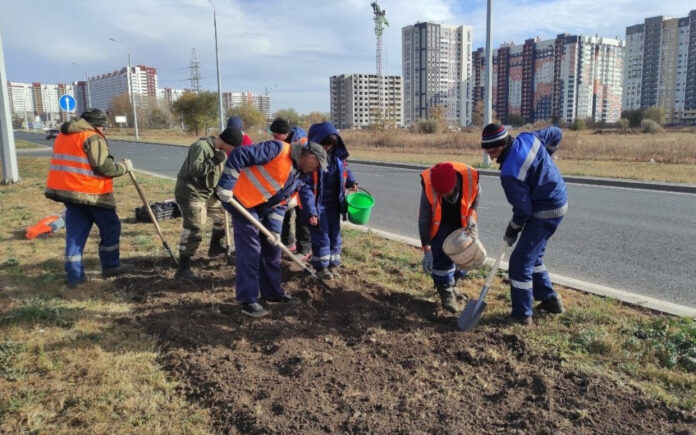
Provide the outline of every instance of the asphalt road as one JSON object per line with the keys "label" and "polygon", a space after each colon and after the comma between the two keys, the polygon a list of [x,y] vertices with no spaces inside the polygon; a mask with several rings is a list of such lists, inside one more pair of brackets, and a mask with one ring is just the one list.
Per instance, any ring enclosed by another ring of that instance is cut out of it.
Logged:
{"label": "asphalt road", "polygon": [[[546,267],[553,273],[696,308],[696,195],[692,194],[577,184],[568,184],[569,213],[547,246]],[[418,170],[354,164],[350,166],[360,184],[377,199],[370,218],[370,227],[418,239],[417,214],[420,191]],[[497,176],[481,176],[482,200],[479,211],[480,236],[491,257],[499,252],[503,232],[511,216],[511,209],[506,201]],[[108,141],[115,159],[131,158],[137,168],[175,178],[187,148],[120,141]],[[16,131],[16,137],[46,145],[50,143],[41,136]]]}

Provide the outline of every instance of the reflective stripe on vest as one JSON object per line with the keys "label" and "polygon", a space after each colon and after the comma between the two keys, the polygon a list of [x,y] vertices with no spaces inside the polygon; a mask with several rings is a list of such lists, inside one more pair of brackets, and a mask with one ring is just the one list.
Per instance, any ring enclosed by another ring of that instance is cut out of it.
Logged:
{"label": "reflective stripe on vest", "polygon": [[290,156],[290,145],[284,142],[281,151],[281,152],[269,162],[263,165],[257,165],[241,169],[238,180],[234,188],[234,197],[240,201],[247,208],[252,208],[267,201],[281,189],[287,181],[292,169],[292,160]]}
{"label": "reflective stripe on vest", "polygon": [[100,134],[94,130],[70,134],[59,134],[54,143],[52,156],[47,179],[47,188],[57,190],[99,195],[113,192],[112,178],[95,173],[84,149],[84,142],[92,136]]}
{"label": "reflective stripe on vest", "polygon": [[[456,162],[451,162],[456,172],[462,176],[462,195],[460,211],[461,226],[466,228],[468,217],[471,215],[475,221],[477,219],[475,210],[471,209],[478,191],[479,174],[475,169],[465,164]],[[430,169],[426,169],[421,174],[424,186],[424,190],[427,198],[431,206],[431,217],[430,238],[433,239],[437,233],[441,225],[442,215],[441,196],[435,191],[430,178]]]}

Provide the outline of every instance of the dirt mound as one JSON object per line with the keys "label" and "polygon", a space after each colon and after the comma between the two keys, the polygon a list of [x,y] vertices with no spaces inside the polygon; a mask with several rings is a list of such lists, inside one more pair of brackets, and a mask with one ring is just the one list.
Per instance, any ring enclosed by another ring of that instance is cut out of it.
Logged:
{"label": "dirt mound", "polygon": [[472,333],[457,332],[455,316],[445,313],[434,303],[385,289],[362,280],[358,271],[345,270],[342,278],[329,282],[335,290],[328,292],[292,267],[286,267],[284,278],[286,290],[304,300],[300,305],[270,304],[271,316],[254,321],[242,316],[234,301],[233,267],[219,265],[199,266],[206,280],[196,286],[175,281],[171,270],[158,271],[164,275],[123,280],[121,284],[144,306],[136,320],[160,341],[163,351],[162,364],[174,373],[187,396],[211,408],[219,432],[259,433],[264,432],[431,432],[582,433],[693,432],[694,415],[672,410],[631,388],[600,376],[591,376],[566,369],[551,356],[531,353],[522,336],[502,332],[500,320],[488,315]]}

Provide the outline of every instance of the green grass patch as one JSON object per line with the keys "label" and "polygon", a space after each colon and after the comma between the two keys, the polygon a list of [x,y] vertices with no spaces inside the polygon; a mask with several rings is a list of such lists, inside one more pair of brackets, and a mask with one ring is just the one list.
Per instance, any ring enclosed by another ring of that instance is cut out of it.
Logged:
{"label": "green grass patch", "polygon": [[15,140],[15,148],[18,149],[28,149],[39,148],[43,148],[42,146],[35,143],[23,140]]}
{"label": "green grass patch", "polygon": [[54,298],[31,298],[20,302],[19,306],[9,311],[9,313],[0,317],[0,324],[23,323],[27,323],[53,325],[61,327],[69,327],[74,323],[75,313],[81,309],[75,308],[68,308],[64,306],[61,300]]}

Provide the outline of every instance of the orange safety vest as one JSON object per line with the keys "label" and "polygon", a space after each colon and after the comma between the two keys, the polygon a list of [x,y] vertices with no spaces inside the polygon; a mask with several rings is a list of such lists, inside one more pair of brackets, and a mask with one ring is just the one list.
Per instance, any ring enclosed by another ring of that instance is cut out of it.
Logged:
{"label": "orange safety vest", "polygon": [[[462,227],[466,227],[468,217],[471,216],[476,220],[476,212],[471,208],[477,195],[478,189],[479,174],[475,169],[465,164],[456,162],[451,162],[456,172],[462,175],[462,187],[461,212],[460,214]],[[430,238],[433,239],[437,233],[441,224],[442,216],[441,196],[435,190],[432,185],[430,174],[430,168],[423,171],[421,174],[423,181],[425,194],[431,206],[432,215],[431,217]]]}
{"label": "orange safety vest", "polygon": [[95,134],[101,134],[95,131],[86,131],[72,134],[59,134],[54,143],[52,156],[47,181],[47,188],[57,190],[99,195],[111,193],[113,189],[112,178],[95,173],[84,150],[83,145],[88,138]]}
{"label": "orange safety vest", "polygon": [[280,153],[270,161],[263,165],[256,165],[242,169],[233,190],[233,196],[247,208],[252,208],[267,201],[281,189],[288,179],[293,167],[290,155],[290,145],[284,142]]}

